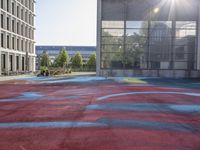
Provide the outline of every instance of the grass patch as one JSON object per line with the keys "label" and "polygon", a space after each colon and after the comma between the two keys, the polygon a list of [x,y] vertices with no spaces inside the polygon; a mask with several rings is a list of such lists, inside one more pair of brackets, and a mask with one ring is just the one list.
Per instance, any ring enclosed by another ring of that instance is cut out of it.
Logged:
{"label": "grass patch", "polygon": [[144,84],[148,83],[147,82],[141,79],[137,78],[124,78],[124,81],[130,83]]}

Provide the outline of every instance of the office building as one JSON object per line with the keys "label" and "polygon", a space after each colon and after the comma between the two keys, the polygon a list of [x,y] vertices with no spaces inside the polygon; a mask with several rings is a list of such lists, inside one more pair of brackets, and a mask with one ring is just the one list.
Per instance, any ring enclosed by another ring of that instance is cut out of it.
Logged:
{"label": "office building", "polygon": [[97,32],[97,75],[124,76],[151,76],[183,78],[192,77],[200,77],[200,0],[98,0]]}
{"label": "office building", "polygon": [[35,1],[33,0],[1,0],[0,5],[0,14],[1,12],[0,23],[1,21],[0,30],[1,34],[0,39],[0,54],[1,58],[0,65],[0,75],[14,75],[20,73],[30,72],[34,72],[35,70],[35,60],[36,54],[35,56],[34,39],[34,16],[35,18],[34,9]]}

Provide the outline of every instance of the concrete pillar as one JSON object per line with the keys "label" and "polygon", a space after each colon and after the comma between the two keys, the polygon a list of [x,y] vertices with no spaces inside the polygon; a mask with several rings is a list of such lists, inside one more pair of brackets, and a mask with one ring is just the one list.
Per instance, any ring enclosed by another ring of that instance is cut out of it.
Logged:
{"label": "concrete pillar", "polygon": [[0,75],[1,77],[2,69],[2,62],[1,53],[1,49],[0,52]]}
{"label": "concrete pillar", "polygon": [[32,57],[30,55],[28,61],[29,61],[28,64],[28,68],[27,66],[28,71],[32,71]]}
{"label": "concrete pillar", "polygon": [[199,1],[199,5],[198,9],[199,7],[198,20],[198,28],[197,26],[198,32],[198,37],[197,35],[198,39],[198,43],[197,46],[198,44],[197,53],[197,70],[200,70],[200,3]]}
{"label": "concrete pillar", "polygon": [[14,36],[14,45],[15,49],[13,50],[17,50],[17,38],[18,37]]}
{"label": "concrete pillar", "polygon": [[[2,61],[1,52],[1,48],[0,49],[0,75],[1,77],[2,69]],[[0,36],[0,42],[1,40],[1,34]],[[1,5],[0,7],[1,9]],[[0,19],[0,21],[1,21],[1,20]],[[1,47],[1,45],[0,46]]]}
{"label": "concrete pillar", "polygon": [[[17,16],[17,3],[18,2],[14,1],[14,5],[15,9],[14,15]],[[15,31],[16,31],[16,30],[15,29]]]}
{"label": "concrete pillar", "polygon": [[16,53],[14,53],[13,56],[13,72],[16,72]]}
{"label": "concrete pillar", "polygon": [[9,52],[4,55],[6,55],[5,59],[6,57],[5,64],[5,68],[6,66],[5,70],[8,75],[9,75],[10,69],[9,56]]}
{"label": "concrete pillar", "polygon": [[9,49],[12,49],[12,37],[9,33]]}
{"label": "concrete pillar", "polygon": [[3,40],[4,44],[4,48],[7,49],[7,33],[4,32],[4,42]]}
{"label": "concrete pillar", "polygon": [[35,72],[36,70],[36,57],[33,57],[32,60],[32,72]]}
{"label": "concrete pillar", "polygon": [[21,73],[22,69],[22,55],[20,53],[19,58],[19,70]]}
{"label": "concrete pillar", "polygon": [[[17,33],[17,21],[18,20],[14,19],[14,25],[15,23],[14,28],[15,33]],[[16,14],[17,14],[17,13],[16,12]]]}
{"label": "concrete pillar", "polygon": [[101,27],[102,15],[101,8],[102,10],[101,5],[101,0],[97,0],[97,50],[96,54],[97,52],[96,63],[96,73],[98,77],[100,75],[101,63]]}

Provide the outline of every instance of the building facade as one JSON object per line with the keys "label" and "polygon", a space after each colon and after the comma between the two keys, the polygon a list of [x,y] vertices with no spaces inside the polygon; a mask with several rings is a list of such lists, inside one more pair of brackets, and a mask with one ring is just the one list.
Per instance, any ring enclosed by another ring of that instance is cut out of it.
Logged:
{"label": "building facade", "polygon": [[98,0],[97,35],[97,74],[100,75],[123,76],[149,76],[172,77],[200,77],[200,0]]}
{"label": "building facade", "polygon": [[35,18],[34,10],[35,0],[1,0],[0,5],[0,14],[1,12],[0,23],[1,21],[0,30],[1,34],[0,39],[0,75],[9,75],[19,73],[30,72],[34,72],[35,70],[35,60],[36,54],[35,56],[34,39],[34,16]]}
{"label": "building facade", "polygon": [[86,63],[89,59],[90,55],[96,53],[96,47],[94,46],[36,46],[36,55],[37,53],[36,66],[38,70],[40,67],[40,59],[41,55],[45,52],[48,53],[49,56],[52,63],[54,62],[56,58],[59,54],[60,50],[64,49],[62,48],[66,49],[67,52],[70,58],[72,58],[77,52],[81,52],[79,53],[81,54],[83,58],[83,62]]}

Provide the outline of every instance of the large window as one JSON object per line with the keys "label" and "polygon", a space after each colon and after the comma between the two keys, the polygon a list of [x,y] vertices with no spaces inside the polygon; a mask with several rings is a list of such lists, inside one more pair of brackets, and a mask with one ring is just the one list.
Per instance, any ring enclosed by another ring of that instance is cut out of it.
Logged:
{"label": "large window", "polygon": [[10,6],[10,2],[11,1],[7,0],[7,10],[9,13]]}
{"label": "large window", "polygon": [[15,5],[13,1],[12,3],[12,13],[14,16],[15,12]]}
{"label": "large window", "polygon": [[9,70],[12,71],[13,71],[13,56],[11,55],[9,55]]}
{"label": "large window", "polygon": [[16,70],[19,70],[19,56],[16,56]]}
{"label": "large window", "polygon": [[178,0],[180,5],[173,1],[167,0],[145,0],[102,0],[102,8],[101,41],[101,68],[108,69],[180,69],[196,69],[196,54],[197,26],[196,22],[198,13],[197,4],[198,0],[191,0],[189,3],[188,0]]}
{"label": "large window", "polygon": [[22,63],[21,61],[22,65],[22,71],[25,71],[25,57],[22,57]]}
{"label": "large window", "polygon": [[192,21],[177,21],[176,24],[176,30],[175,49],[175,60],[174,65],[175,69],[195,69],[196,57],[195,59],[196,49],[196,22]]}
{"label": "large window", "polygon": [[169,67],[171,67],[170,63],[171,59],[172,41],[172,22],[170,21],[151,21],[149,37],[149,64],[151,69],[172,69]]}
{"label": "large window", "polygon": [[103,21],[102,24],[102,35],[101,40],[102,38],[101,53],[102,51],[101,60],[102,60],[101,65],[102,68],[123,68],[123,59],[124,47],[123,43],[124,39],[124,22],[122,21]]}
{"label": "large window", "polygon": [[7,48],[10,48],[10,37],[11,36],[7,35]]}
{"label": "large window", "polygon": [[4,28],[4,16],[5,15],[1,14],[1,28]]}
{"label": "large window", "polygon": [[5,38],[4,40],[4,35],[5,34],[1,33],[1,45],[2,49],[4,46],[4,42]]}
{"label": "large window", "polygon": [[15,37],[12,37],[12,48],[14,51],[15,47]]}
{"label": "large window", "polygon": [[4,0],[1,0],[1,8],[4,9]]}
{"label": "large window", "polygon": [[10,19],[11,18],[7,17],[7,30],[10,30]]}
{"label": "large window", "polygon": [[3,68],[1,68],[3,72],[6,68],[6,55],[5,54],[1,54],[1,62],[2,66],[1,67]]}
{"label": "large window", "polygon": [[148,29],[148,21],[127,21],[126,24],[126,29],[125,48],[125,58],[124,62],[125,64],[125,68],[129,69],[130,68],[146,68],[146,65],[144,60],[146,56],[145,57],[145,53],[147,49],[147,45]]}

